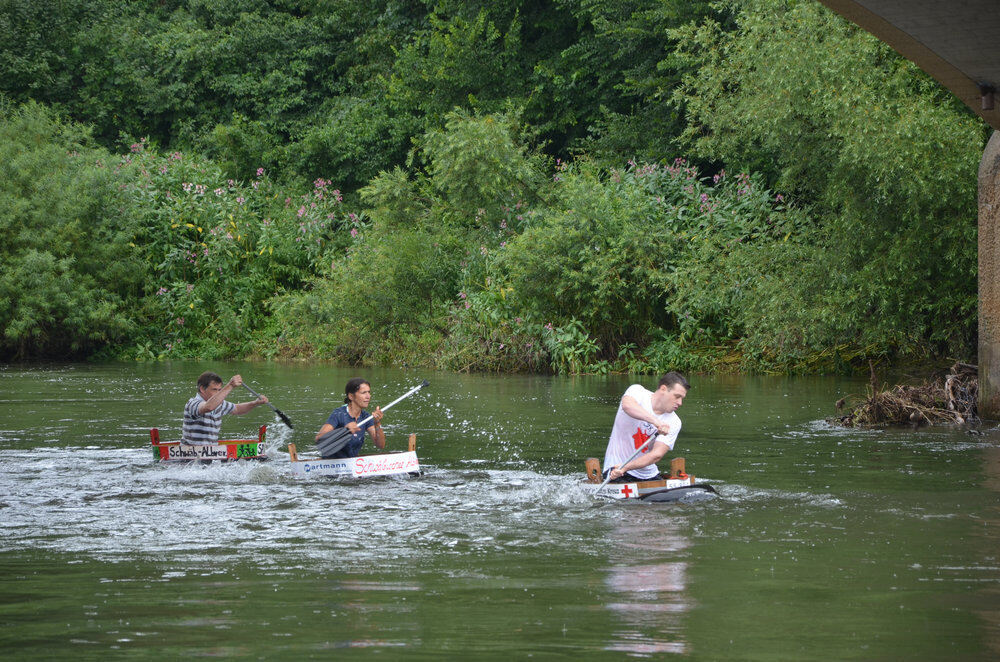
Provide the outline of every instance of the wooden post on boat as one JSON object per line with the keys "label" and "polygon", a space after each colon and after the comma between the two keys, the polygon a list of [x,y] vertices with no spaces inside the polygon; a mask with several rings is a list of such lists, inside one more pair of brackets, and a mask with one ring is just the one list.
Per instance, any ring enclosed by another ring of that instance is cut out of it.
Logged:
{"label": "wooden post on boat", "polygon": [[588,483],[600,484],[601,480],[601,476],[600,463],[598,459],[593,457],[585,459],[585,465]]}
{"label": "wooden post on boat", "polygon": [[297,462],[298,460],[297,455],[297,451],[296,447],[294,443],[288,443],[289,460],[292,462]]}
{"label": "wooden post on boat", "polygon": [[685,476],[685,459],[681,457],[672,458],[670,465],[670,472],[669,479],[677,479]]}
{"label": "wooden post on boat", "polygon": [[416,450],[416,433],[410,433],[408,440],[408,449],[411,453]]}

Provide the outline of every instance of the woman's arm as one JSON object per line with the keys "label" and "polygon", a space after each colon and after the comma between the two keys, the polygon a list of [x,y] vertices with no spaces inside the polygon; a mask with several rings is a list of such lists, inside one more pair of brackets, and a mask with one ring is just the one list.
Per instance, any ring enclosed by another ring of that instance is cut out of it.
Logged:
{"label": "woman's arm", "polygon": [[380,449],[384,449],[385,445],[385,437],[384,432],[381,426],[381,421],[383,417],[383,413],[378,406],[373,413],[374,425],[369,428],[369,431],[373,439],[375,446]]}

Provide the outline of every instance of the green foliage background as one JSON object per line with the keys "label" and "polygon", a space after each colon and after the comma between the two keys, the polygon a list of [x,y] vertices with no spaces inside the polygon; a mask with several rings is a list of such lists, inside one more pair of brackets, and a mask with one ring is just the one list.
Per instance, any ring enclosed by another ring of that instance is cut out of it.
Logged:
{"label": "green foliage background", "polygon": [[51,3],[0,0],[0,331],[0,358],[310,357],[364,364],[406,363],[460,370],[585,372],[685,370],[775,372],[850,371],[875,361],[892,363],[974,357],[976,325],[976,169],[989,131],[976,116],[899,55],[812,1],[683,2],[676,0],[501,1],[178,0],[150,3],[104,0]]}

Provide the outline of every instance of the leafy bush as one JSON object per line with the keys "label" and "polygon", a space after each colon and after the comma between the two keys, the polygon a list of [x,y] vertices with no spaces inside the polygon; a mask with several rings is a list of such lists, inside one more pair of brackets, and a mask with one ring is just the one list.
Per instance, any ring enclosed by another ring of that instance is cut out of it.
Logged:
{"label": "leafy bush", "polygon": [[253,349],[254,335],[269,326],[267,300],[287,290],[297,288],[307,279],[329,268],[328,255],[350,242],[349,228],[358,218],[343,211],[340,192],[329,181],[318,177],[309,193],[292,195],[274,185],[261,167],[249,183],[227,179],[216,165],[174,152],[163,156],[140,141],[121,160],[120,171],[126,194],[133,205],[135,251],[150,272],[142,300],[146,345],[157,348],[153,353],[209,357],[246,355]]}
{"label": "leafy bush", "polygon": [[5,266],[0,273],[0,357],[24,359],[52,356],[85,356],[111,344],[122,343],[134,329],[134,317],[128,302],[142,286],[144,271],[131,254],[125,200],[112,167],[114,158],[95,144],[86,128],[60,120],[53,112],[31,102],[23,107],[0,105],[0,259]]}
{"label": "leafy bush", "polygon": [[[742,272],[750,292],[743,296],[742,327],[752,366],[782,369],[811,363],[806,357],[840,346],[877,358],[927,353],[966,355],[974,353],[976,294],[976,170],[986,136],[983,123],[953,97],[886,46],[815,3],[756,0],[750,3],[722,2],[722,22],[708,20],[671,33],[680,41],[679,54],[692,69],[674,98],[685,107],[690,123],[685,137],[697,155],[764,174],[766,185],[778,187],[807,204],[818,231],[803,239],[810,244],[785,250],[783,246],[755,254],[759,268],[745,255],[723,272]],[[720,266],[707,257],[691,280],[711,279]]]}
{"label": "leafy bush", "polygon": [[[711,183],[703,180],[694,167],[679,159],[668,167],[632,164],[627,170],[608,172],[587,164],[567,168],[558,173],[551,203],[537,212],[536,220],[509,245],[504,262],[517,300],[524,309],[559,325],[578,320],[609,359],[623,343],[647,343],[653,330],[667,329],[687,340],[706,341],[735,331],[729,302],[718,303],[704,311],[702,301],[678,300],[679,279],[673,274],[684,269],[691,254],[710,241],[721,259],[732,246],[771,240],[796,232],[799,220],[774,207],[770,192],[743,175],[731,178],[719,173]],[[702,337],[696,337],[695,328],[701,328]]]}
{"label": "leafy bush", "polygon": [[439,361],[444,368],[461,371],[500,372],[546,372],[549,368],[549,353],[545,346],[543,326],[534,321],[522,319],[508,303],[509,288],[497,286],[492,283],[489,287],[471,293],[459,292],[451,313],[448,341],[441,347]]}
{"label": "leafy bush", "polygon": [[[361,191],[367,223],[359,227],[344,256],[335,260],[332,268],[313,283],[312,291],[290,296],[283,313],[299,330],[300,341],[354,362],[372,361],[391,338],[399,339],[427,353],[427,339],[454,332],[456,320],[449,308],[461,289],[487,287],[492,256],[512,234],[510,210],[520,198],[536,196],[534,187],[542,184],[541,160],[518,140],[519,126],[512,116],[476,115],[457,110],[448,116],[445,130],[428,132],[420,142],[418,160],[428,167],[410,174],[399,168],[382,173]],[[456,345],[450,344],[442,360],[451,365],[466,363]],[[395,359],[412,363],[430,363],[442,348],[426,354]],[[483,331],[458,333],[471,344],[483,335]],[[487,365],[478,354],[468,365]],[[424,338],[412,344],[406,338]],[[321,334],[309,329],[323,326]]]}

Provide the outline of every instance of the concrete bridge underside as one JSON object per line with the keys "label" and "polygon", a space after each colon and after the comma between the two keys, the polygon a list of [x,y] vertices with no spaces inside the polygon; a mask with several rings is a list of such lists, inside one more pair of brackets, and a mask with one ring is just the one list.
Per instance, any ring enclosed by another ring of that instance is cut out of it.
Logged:
{"label": "concrete bridge underside", "polygon": [[979,298],[979,412],[982,419],[1000,420],[1000,103],[1000,11],[1000,4],[995,0],[957,0],[946,2],[939,0],[819,0],[826,6],[874,35],[920,67],[952,92],[995,129],[983,155],[979,171],[978,268]]}

